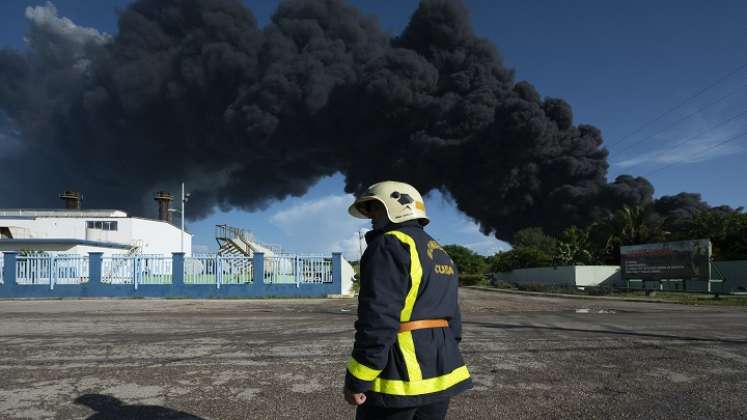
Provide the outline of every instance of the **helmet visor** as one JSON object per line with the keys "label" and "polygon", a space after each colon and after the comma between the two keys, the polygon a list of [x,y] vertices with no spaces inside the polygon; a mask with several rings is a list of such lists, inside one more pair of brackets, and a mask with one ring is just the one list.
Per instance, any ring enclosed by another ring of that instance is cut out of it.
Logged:
{"label": "helmet visor", "polygon": [[348,211],[353,217],[365,219],[370,219],[372,216],[372,210],[376,205],[380,205],[385,208],[383,204],[378,198],[371,196],[367,197],[360,197],[349,207]]}

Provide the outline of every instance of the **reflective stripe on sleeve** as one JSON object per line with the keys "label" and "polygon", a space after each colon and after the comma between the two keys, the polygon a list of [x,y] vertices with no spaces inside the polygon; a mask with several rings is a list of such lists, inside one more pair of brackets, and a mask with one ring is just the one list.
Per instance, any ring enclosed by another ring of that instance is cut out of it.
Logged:
{"label": "reflective stripe on sleeve", "polygon": [[373,369],[360,363],[351,356],[347,366],[347,370],[356,378],[363,381],[371,381],[378,377],[382,370]]}

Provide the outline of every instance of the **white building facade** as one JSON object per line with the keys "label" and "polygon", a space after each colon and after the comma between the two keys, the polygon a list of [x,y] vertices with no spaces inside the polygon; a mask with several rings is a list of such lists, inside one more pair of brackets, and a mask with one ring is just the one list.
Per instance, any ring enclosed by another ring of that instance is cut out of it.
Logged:
{"label": "white building facade", "polygon": [[131,254],[170,255],[174,252],[183,252],[191,256],[192,235],[165,221],[133,217],[128,217],[127,213],[117,210],[88,210],[70,209],[30,210],[18,209],[4,210],[0,209],[0,251],[41,252],[56,254],[86,254],[90,252],[101,252],[106,255],[119,254]]}

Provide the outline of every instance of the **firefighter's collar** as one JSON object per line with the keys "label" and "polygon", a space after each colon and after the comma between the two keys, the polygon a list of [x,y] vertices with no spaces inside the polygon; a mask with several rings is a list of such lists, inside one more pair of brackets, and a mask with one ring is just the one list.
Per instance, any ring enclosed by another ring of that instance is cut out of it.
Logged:
{"label": "firefighter's collar", "polygon": [[387,232],[400,229],[403,227],[416,227],[422,229],[423,227],[418,220],[411,220],[406,222],[398,223],[389,223],[384,227],[380,229],[375,229],[370,231],[365,234],[366,243],[370,244],[374,239]]}

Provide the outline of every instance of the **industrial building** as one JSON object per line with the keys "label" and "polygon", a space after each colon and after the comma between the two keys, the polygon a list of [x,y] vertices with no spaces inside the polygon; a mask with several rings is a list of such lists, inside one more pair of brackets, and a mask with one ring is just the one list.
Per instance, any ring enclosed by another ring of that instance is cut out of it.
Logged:
{"label": "industrial building", "polygon": [[117,254],[146,254],[169,255],[173,252],[184,252],[191,256],[192,235],[171,224],[169,206],[172,199],[170,193],[158,192],[155,199],[158,204],[159,219],[132,217],[120,210],[93,209],[89,210],[81,209],[81,197],[79,193],[67,191],[59,195],[65,202],[65,209],[0,209],[0,251],[16,251],[24,253],[75,254],[86,254],[90,252],[101,252],[106,255]]}

